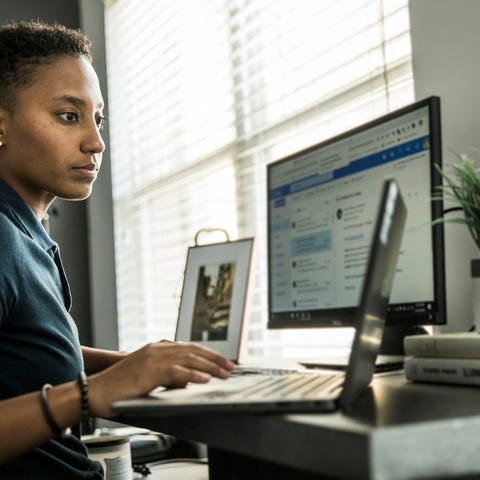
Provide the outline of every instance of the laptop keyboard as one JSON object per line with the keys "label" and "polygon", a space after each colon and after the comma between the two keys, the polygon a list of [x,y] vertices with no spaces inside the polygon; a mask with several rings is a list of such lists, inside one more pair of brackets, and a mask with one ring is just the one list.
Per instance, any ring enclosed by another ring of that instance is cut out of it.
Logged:
{"label": "laptop keyboard", "polygon": [[280,375],[276,374],[271,376],[265,375],[259,376],[253,373],[250,383],[246,382],[242,382],[242,388],[231,390],[218,390],[210,392],[206,395],[211,398],[235,399],[252,398],[265,399],[281,397],[282,399],[291,400],[310,398],[320,398],[326,394],[335,391],[343,381],[343,373],[322,374],[308,373],[294,373]]}
{"label": "laptop keyboard", "polygon": [[280,394],[284,397],[288,399],[304,398],[306,396],[323,394],[329,383],[338,377],[334,374],[328,375],[302,374],[293,374],[279,377],[270,377],[256,387],[251,387],[250,394],[267,398],[270,396],[276,396]]}

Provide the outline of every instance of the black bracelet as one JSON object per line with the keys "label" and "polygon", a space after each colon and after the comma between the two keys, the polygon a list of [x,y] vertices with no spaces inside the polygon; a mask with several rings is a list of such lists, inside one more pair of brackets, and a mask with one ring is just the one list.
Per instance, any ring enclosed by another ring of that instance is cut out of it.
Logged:
{"label": "black bracelet", "polygon": [[50,384],[45,384],[41,390],[40,397],[40,401],[43,414],[45,419],[54,435],[58,436],[62,433],[62,429],[58,425],[53,417],[48,405],[47,398],[47,391],[53,386]]}
{"label": "black bracelet", "polygon": [[83,371],[78,374],[77,380],[80,389],[81,397],[81,420],[80,424],[82,433],[86,433],[89,429],[90,425],[89,420],[90,415],[89,414],[88,388],[87,376],[84,371]]}

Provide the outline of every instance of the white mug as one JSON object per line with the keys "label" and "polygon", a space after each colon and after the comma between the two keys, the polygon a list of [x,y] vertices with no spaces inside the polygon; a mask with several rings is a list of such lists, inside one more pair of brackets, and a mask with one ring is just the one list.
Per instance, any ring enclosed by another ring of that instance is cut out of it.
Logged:
{"label": "white mug", "polygon": [[102,463],[105,473],[105,480],[132,480],[133,476],[131,458],[130,441],[128,436],[102,436],[98,437],[94,437],[83,440],[88,450],[88,457]]}

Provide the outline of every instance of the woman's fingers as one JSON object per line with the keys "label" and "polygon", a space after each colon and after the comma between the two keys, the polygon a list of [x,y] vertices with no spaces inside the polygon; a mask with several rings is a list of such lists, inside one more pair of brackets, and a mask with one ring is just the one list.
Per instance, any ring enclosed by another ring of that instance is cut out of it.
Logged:
{"label": "woman's fingers", "polygon": [[179,365],[175,365],[161,373],[164,380],[161,384],[162,386],[171,387],[185,387],[189,383],[206,383],[213,377],[209,374],[204,372]]}
{"label": "woman's fingers", "polygon": [[153,344],[147,346],[155,349],[158,345],[162,350],[157,354],[167,356],[169,361],[177,362],[182,366],[208,373],[213,376],[223,378],[227,378],[234,365],[231,361],[220,355],[216,352],[207,348],[194,344],[182,343],[167,344],[163,343]]}

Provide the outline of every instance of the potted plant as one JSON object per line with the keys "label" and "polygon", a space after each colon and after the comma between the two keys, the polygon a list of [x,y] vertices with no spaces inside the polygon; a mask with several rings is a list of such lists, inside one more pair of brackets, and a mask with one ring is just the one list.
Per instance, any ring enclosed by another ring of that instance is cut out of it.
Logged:
{"label": "potted plant", "polygon": [[[443,196],[434,197],[434,201],[442,198],[445,200],[450,200],[459,205],[460,208],[455,208],[450,210],[463,210],[463,216],[457,217],[444,217],[438,220],[440,222],[453,222],[465,224],[468,228],[480,252],[480,168],[476,166],[474,160],[466,154],[461,153],[457,154],[458,162],[452,165],[450,174],[445,173],[445,171],[439,170],[445,181],[444,185],[439,187]],[[475,149],[478,154],[480,151]]]}
{"label": "potted plant", "polygon": [[[444,185],[439,187],[441,195],[432,197],[434,201],[442,198],[451,201],[459,206],[447,210],[443,213],[448,213],[455,210],[462,210],[463,216],[443,217],[435,222],[454,222],[466,225],[470,232],[479,252],[480,252],[480,169],[469,155],[462,153],[456,153],[457,162],[452,165],[451,169],[451,173],[448,174],[440,169],[439,170],[444,180]],[[477,330],[480,330],[480,258],[471,259],[471,276],[474,281],[473,302],[474,321]],[[480,150],[476,149],[471,149],[478,154]]]}

